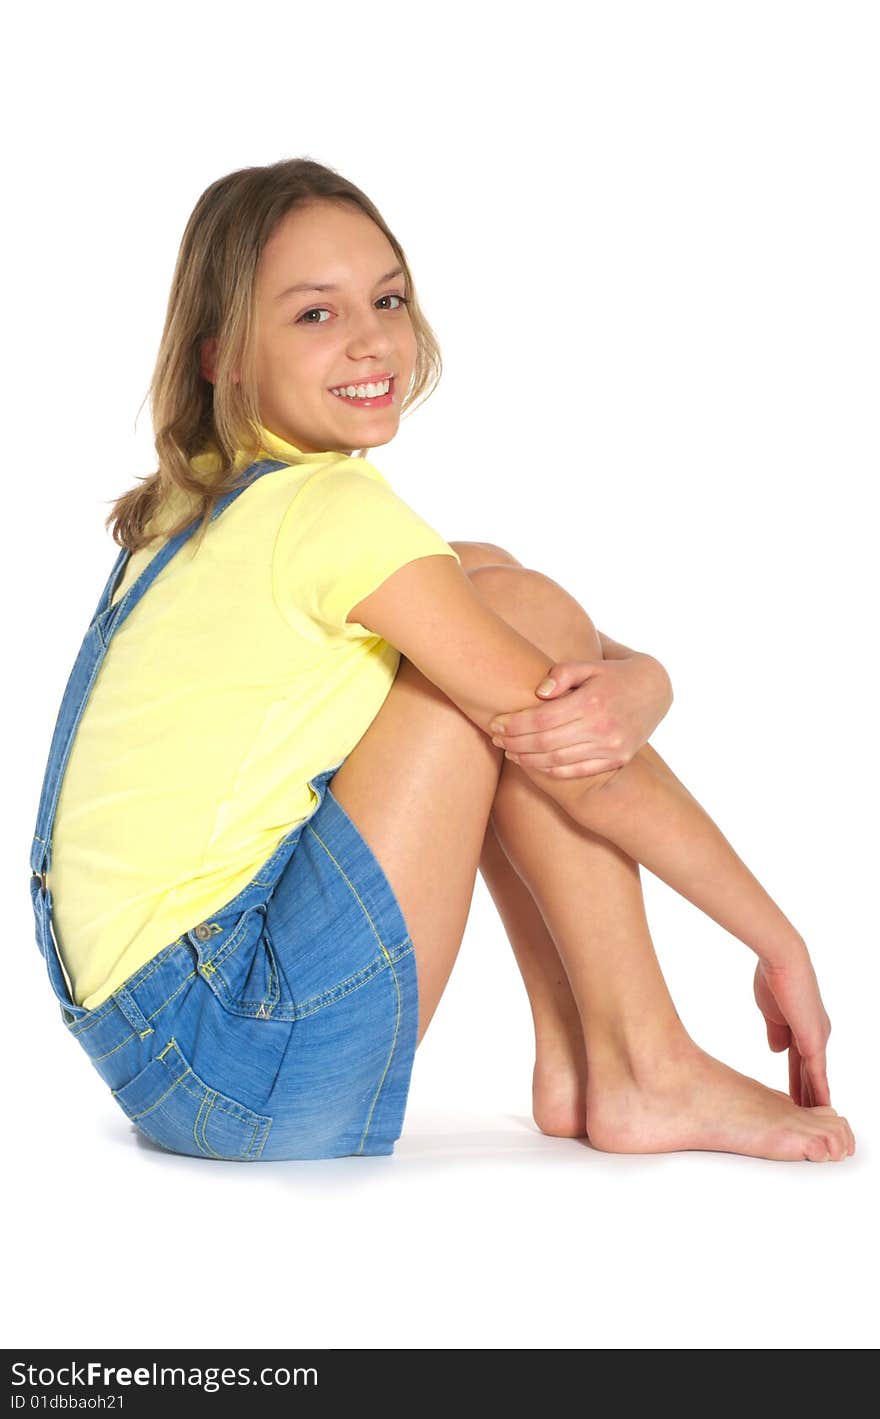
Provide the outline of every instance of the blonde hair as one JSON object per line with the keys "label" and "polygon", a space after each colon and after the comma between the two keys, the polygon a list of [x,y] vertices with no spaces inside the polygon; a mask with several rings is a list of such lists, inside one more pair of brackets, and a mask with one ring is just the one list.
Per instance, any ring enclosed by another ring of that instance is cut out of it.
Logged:
{"label": "blonde hair", "polygon": [[[117,544],[134,552],[152,540],[145,526],[175,487],[195,496],[200,525],[195,535],[195,548],[201,544],[219,497],[242,482],[234,467],[238,450],[257,457],[259,420],[254,351],[256,273],[261,252],[280,220],[291,210],[317,200],[355,204],[383,231],[404,271],[417,350],[413,379],[400,405],[402,414],[435,390],[443,367],[438,342],[420,307],[405,252],[372,202],[360,189],[330,168],[304,157],[237,170],[213,182],[201,195],[187,223],[178,252],[158,354],[148,392],[159,468],[115,500],[105,523]],[[201,372],[201,347],[211,337],[218,343],[213,385]],[[205,477],[194,473],[189,459],[205,450],[216,455],[216,471]],[[164,532],[170,538],[193,521],[191,510]]]}

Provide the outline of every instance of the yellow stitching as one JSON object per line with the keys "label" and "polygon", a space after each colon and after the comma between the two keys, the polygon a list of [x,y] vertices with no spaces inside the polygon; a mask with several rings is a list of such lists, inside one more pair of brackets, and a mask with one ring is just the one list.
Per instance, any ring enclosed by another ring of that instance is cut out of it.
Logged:
{"label": "yellow stitching", "polygon": [[[320,993],[294,1006],[296,1013],[294,1019],[304,1018],[342,999],[374,978],[378,972],[413,950],[411,943],[405,951],[401,951],[387,962],[375,957],[368,965]],[[277,1018],[284,1020],[289,1019],[287,1012],[290,1006],[280,1006]],[[258,1006],[261,1002],[235,1000],[237,1006]],[[277,1003],[270,1006],[270,1010],[276,1010]]]}
{"label": "yellow stitching", "polygon": [[[272,1119],[261,1115],[232,1099],[208,1089],[188,1064],[184,1073],[173,1081],[168,1089],[148,1108],[136,1114],[128,1115],[132,1122],[138,1123],[161,1105],[178,1086],[193,1098],[199,1101],[199,1109],[193,1129],[194,1136],[197,1146],[201,1147],[195,1129],[203,1108],[213,1093],[213,1098],[206,1115],[202,1131],[205,1148],[209,1155],[219,1159],[232,1161],[247,1157],[254,1146],[260,1129],[264,1129],[264,1135],[256,1156],[261,1154],[271,1127]],[[215,1107],[246,1128],[252,1126],[251,1138],[241,1152],[231,1155],[220,1154],[213,1150],[207,1140],[205,1129],[208,1114]],[[172,1036],[155,1059],[163,1060],[173,1045],[180,1056],[177,1040]],[[189,1087],[185,1082],[189,1074],[198,1082],[199,1090]],[[239,1113],[225,1107],[218,1101],[219,1097],[235,1105]],[[154,1140],[169,1151],[176,1151],[155,1137]],[[115,1098],[122,1090],[111,1090]],[[148,1129],[142,1130],[150,1136]]]}
{"label": "yellow stitching", "polygon": [[376,1091],[357,1153],[362,1152],[376,1105],[391,1064],[396,1047],[401,1015],[401,994],[400,985],[397,974],[392,963],[391,968],[394,978],[397,997],[397,1013],[394,1034],[390,1051],[383,1074]]}
{"label": "yellow stitching", "polygon": [[381,949],[390,963],[391,958],[365,905],[358,892],[340,864],[314,828],[309,825],[309,830],[319,842],[333,862],[355,896],[369,922]]}
{"label": "yellow stitching", "polygon": [[[180,984],[176,990],[153,1012],[149,1019],[153,1019],[167,1007],[185,985],[197,975],[196,971],[192,971]],[[96,1061],[102,1060],[107,1058],[134,1038],[135,1031],[133,1031],[109,1051],[102,1055],[95,1057]]]}
{"label": "yellow stitching", "polygon": [[[205,1114],[199,1127],[199,1121],[202,1111],[201,1107],[194,1123],[193,1132],[196,1146],[216,1159],[233,1161],[243,1158],[253,1146],[259,1124],[253,1126],[251,1138],[236,1154],[222,1154],[213,1149],[208,1140],[206,1131],[208,1119],[215,1106],[224,1112],[230,1112],[217,1103],[218,1091],[209,1091],[204,1100],[202,1107],[208,1104]],[[238,1120],[247,1127],[249,1120],[245,1119]]]}
{"label": "yellow stitching", "polygon": [[[215,1093],[215,1100],[212,1106],[238,1122],[247,1126],[255,1118],[263,1122],[271,1122],[272,1120],[258,1114],[225,1095],[218,1096],[215,1091],[207,1091]],[[184,1083],[187,1075],[192,1074],[194,1079],[198,1079],[193,1070],[188,1068],[185,1074],[177,1081],[189,1095],[195,1099],[204,1099],[207,1086],[200,1080],[201,1094]],[[241,1110],[243,1113],[237,1113],[230,1109],[224,1108],[222,1104],[217,1102],[217,1097],[221,1097]]]}
{"label": "yellow stitching", "polygon": [[[193,1126],[193,1136],[196,1147],[203,1152],[207,1151],[213,1153],[205,1139],[204,1147],[200,1141],[197,1130],[202,1111],[207,1103],[209,1097],[208,1093],[205,1093],[196,1116]],[[208,1112],[211,1112],[209,1107]]]}
{"label": "yellow stitching", "polygon": [[[183,1074],[175,1080],[174,1087],[180,1085],[192,1098],[204,1100],[207,1094],[213,1093],[215,1102],[211,1105],[246,1126],[256,1119],[258,1124],[272,1121],[225,1095],[220,1095],[215,1091],[210,1091],[206,1085],[188,1064]],[[173,1045],[183,1060],[177,1040],[173,1036],[155,1059],[164,1061],[164,1057]],[[185,1081],[190,1074],[196,1080],[201,1093],[188,1086]],[[236,1106],[242,1113],[237,1113],[217,1102],[217,1098],[222,1098],[227,1102]],[[172,1090],[168,1090],[152,1107],[135,1117],[141,1117],[148,1113],[166,1098]],[[114,1095],[122,1091],[113,1090]]]}
{"label": "yellow stitching", "polygon": [[148,1115],[161,1105],[168,1096],[178,1085],[182,1081],[175,1079],[163,1095],[150,1106],[139,1113],[130,1115],[132,1121]]}
{"label": "yellow stitching", "polygon": [[[350,994],[368,984],[378,975],[379,971],[387,968],[383,962],[376,960],[376,969],[370,969],[370,973],[361,979],[350,977],[349,981],[356,981],[347,989],[338,994],[338,986],[329,988],[322,996],[313,997],[298,1008],[297,1018],[305,1018],[345,998]],[[310,1005],[312,1000],[319,1002],[311,1009],[305,1009],[306,1005]],[[324,998],[332,992],[332,999]],[[348,981],[342,981],[339,985],[346,985]]]}
{"label": "yellow stitching", "polygon": [[[70,1033],[78,1036],[84,1033],[89,1029],[97,1025],[109,1012],[111,1005],[115,1003],[112,994],[107,1000],[97,1007],[95,1012],[90,1012],[85,1021],[81,1030],[71,1030]],[[155,960],[150,970],[133,986],[128,988],[131,990],[138,988],[142,984],[164,963],[159,961],[158,956],[162,956],[167,948],[163,948]],[[181,943],[183,938],[182,937],[172,944],[177,945]],[[190,979],[194,972],[185,979]],[[159,1009],[165,1008],[163,1004]],[[154,1014],[158,1014],[158,1009]]]}

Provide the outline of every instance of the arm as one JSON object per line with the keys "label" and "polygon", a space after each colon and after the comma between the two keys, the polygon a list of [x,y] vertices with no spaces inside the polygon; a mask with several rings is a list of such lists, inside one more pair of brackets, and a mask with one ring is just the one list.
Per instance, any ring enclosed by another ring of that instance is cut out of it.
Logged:
{"label": "arm", "polygon": [[589,803],[587,826],[605,836],[607,827],[613,834],[611,840],[768,962],[781,964],[806,950],[801,935],[760,884],[707,813],[651,745],[646,743],[618,778]]}
{"label": "arm", "polygon": [[670,708],[674,698],[670,677],[662,664],[654,657],[631,649],[596,630],[602,654],[598,660],[557,662],[550,668],[550,679],[535,688],[543,703],[540,707],[496,714],[491,725],[494,741],[525,767],[561,777],[590,775],[626,765],[646,742]]}
{"label": "arm", "polygon": [[[580,778],[561,778],[524,768],[532,783],[562,807],[576,823],[604,835],[764,958],[785,957],[799,940],[797,931],[759,884],[708,815],[647,743],[624,767]],[[547,656],[494,612],[479,596],[459,565],[450,557],[427,555],[401,567],[350,611],[347,620],[358,622],[396,646],[486,734],[497,704],[524,704],[534,697],[534,687],[548,671]]]}
{"label": "arm", "polygon": [[[625,766],[585,777],[559,777],[521,766],[528,779],[579,824],[607,839],[654,873],[753,950],[780,1009],[778,1031],[789,1029],[798,1046],[789,1051],[803,1077],[796,1094],[817,1103],[830,1103],[824,1069],[828,1023],[804,940],[735,852],[713,821],[649,744],[645,744]],[[400,567],[347,615],[390,641],[486,733],[496,704],[526,704],[548,667],[546,655],[515,630],[482,601],[456,561],[446,556],[426,556]]]}

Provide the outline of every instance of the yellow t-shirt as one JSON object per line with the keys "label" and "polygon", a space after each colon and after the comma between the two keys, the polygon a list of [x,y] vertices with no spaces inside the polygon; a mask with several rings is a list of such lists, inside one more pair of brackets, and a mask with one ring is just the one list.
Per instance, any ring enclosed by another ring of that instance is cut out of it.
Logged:
{"label": "yellow t-shirt", "polygon": [[[345,622],[349,610],[401,566],[421,556],[457,553],[399,497],[369,460],[337,454],[305,454],[263,427],[261,455],[292,465],[262,475],[213,520],[196,555],[192,538],[173,556],[111,639],[75,735],[57,806],[48,883],[53,897],[55,935],[76,1003],[93,1009],[161,949],[237,895],[288,832],[314,812],[317,800],[307,781],[342,760],[360,740],[386,698],[399,666],[399,650],[359,624]],[[168,539],[160,538],[131,556],[113,598],[114,605]],[[183,494],[177,492],[147,530],[169,528]],[[214,455],[204,453],[191,460],[195,472],[206,472]],[[240,454],[239,468],[254,460]]]}

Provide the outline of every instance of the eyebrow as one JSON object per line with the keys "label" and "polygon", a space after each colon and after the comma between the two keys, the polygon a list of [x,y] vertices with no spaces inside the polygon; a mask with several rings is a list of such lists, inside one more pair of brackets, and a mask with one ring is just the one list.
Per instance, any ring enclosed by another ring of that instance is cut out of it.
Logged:
{"label": "eyebrow", "polygon": [[[288,287],[278,294],[274,299],[278,301],[294,293],[305,291],[330,291],[339,289],[337,285],[330,283],[316,283],[302,282]],[[396,276],[404,274],[403,268],[399,266],[379,277],[375,284],[380,285]]]}

